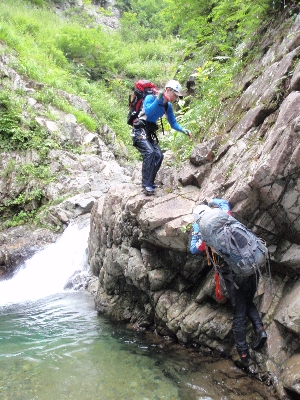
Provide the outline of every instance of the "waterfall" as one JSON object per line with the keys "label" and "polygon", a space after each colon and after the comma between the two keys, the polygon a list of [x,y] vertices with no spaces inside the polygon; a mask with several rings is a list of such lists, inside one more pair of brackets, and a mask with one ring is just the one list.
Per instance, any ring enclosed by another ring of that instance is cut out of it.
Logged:
{"label": "waterfall", "polygon": [[12,278],[8,280],[0,281],[0,306],[28,301],[32,301],[59,293],[63,292],[70,279],[76,272],[81,273],[87,273],[87,243],[89,232],[89,224],[74,224],[68,226],[62,235],[55,243],[51,244],[41,251],[37,253],[18,268]]}

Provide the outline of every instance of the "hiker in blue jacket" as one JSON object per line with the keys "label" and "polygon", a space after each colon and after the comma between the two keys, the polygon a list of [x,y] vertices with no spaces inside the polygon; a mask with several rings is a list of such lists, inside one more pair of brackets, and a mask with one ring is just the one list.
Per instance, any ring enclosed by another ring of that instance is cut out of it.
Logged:
{"label": "hiker in blue jacket", "polygon": [[143,157],[142,172],[142,185],[147,195],[151,195],[154,194],[154,190],[157,186],[154,182],[163,160],[163,154],[158,144],[156,133],[158,129],[157,120],[165,114],[170,125],[174,129],[192,137],[191,132],[187,129],[183,128],[176,120],[171,103],[177,100],[178,97],[182,95],[182,88],[178,81],[174,80],[170,80],[165,86],[164,91],[159,92],[158,96],[148,95],[144,98],[143,108],[138,117],[138,120],[134,122],[133,126],[134,130],[134,136],[133,143]]}
{"label": "hiker in blue jacket", "polygon": [[[253,299],[256,292],[259,277],[255,273],[247,277],[241,276],[234,276],[228,264],[223,259],[219,266],[218,271],[224,281],[230,301],[233,307],[233,323],[232,327],[236,348],[243,364],[247,369],[250,359],[249,347],[246,340],[247,317],[249,318],[253,326],[255,333],[255,337],[250,347],[256,351],[262,348],[267,339],[267,335],[257,309],[253,302]],[[211,211],[211,207],[218,207],[225,211],[231,215],[229,203],[226,200],[214,198],[206,205],[198,205],[193,211],[194,221],[191,241],[190,244],[190,250],[192,254],[204,254],[204,251],[208,251],[201,235],[199,224],[205,212]]]}

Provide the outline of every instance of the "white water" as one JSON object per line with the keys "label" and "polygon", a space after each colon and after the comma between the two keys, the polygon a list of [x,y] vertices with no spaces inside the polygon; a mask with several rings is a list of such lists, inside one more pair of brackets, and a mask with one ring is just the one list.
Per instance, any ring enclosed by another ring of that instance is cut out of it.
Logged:
{"label": "white water", "polygon": [[28,301],[34,301],[64,291],[64,287],[70,277],[77,271],[83,271],[86,267],[86,253],[89,230],[89,225],[81,227],[75,224],[67,227],[67,228],[57,242],[49,245],[47,248],[37,253],[23,265],[21,266],[11,279],[0,282],[0,306]]}

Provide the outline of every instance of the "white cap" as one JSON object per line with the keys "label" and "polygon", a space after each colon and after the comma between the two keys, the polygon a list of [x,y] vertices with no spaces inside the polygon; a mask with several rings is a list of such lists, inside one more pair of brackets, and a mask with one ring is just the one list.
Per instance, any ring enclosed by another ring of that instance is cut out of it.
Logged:
{"label": "white cap", "polygon": [[193,211],[193,213],[194,221],[198,221],[203,215],[205,212],[210,210],[210,207],[206,205],[197,205]]}
{"label": "white cap", "polygon": [[170,80],[165,86],[165,88],[170,88],[174,90],[177,94],[181,96],[182,94],[182,87],[178,81],[174,80]]}

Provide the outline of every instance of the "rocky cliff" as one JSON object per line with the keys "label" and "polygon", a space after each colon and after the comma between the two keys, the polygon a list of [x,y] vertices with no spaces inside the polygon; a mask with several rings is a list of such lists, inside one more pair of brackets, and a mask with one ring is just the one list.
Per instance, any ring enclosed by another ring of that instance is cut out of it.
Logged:
{"label": "rocky cliff", "polygon": [[[173,155],[167,151],[159,177],[162,186],[154,197],[144,197],[140,188],[141,165],[132,168],[119,163],[121,158],[126,159],[126,149],[119,145],[114,132],[106,125],[97,133],[89,132],[77,122],[75,116],[39,102],[33,96],[42,86],[19,75],[11,66],[11,61],[3,52],[0,61],[1,85],[24,94],[28,112],[36,115],[35,119],[58,143],[73,147],[82,146],[81,155],[65,150],[51,150],[47,159],[42,161],[36,152],[2,152],[0,156],[0,206],[3,207],[21,194],[37,188],[41,191],[40,205],[34,200],[26,203],[27,211],[50,203],[39,216],[40,222],[59,231],[80,215],[91,213],[91,228],[89,242],[89,260],[95,279],[89,289],[94,292],[98,311],[116,319],[128,321],[138,329],[151,329],[163,336],[172,336],[182,343],[211,349],[237,361],[231,329],[232,311],[226,299],[221,303],[215,298],[213,272],[203,257],[189,255],[187,225],[192,221],[191,212],[196,204],[214,196],[230,200],[234,216],[267,241],[271,257],[272,282],[266,272],[261,280],[256,301],[265,323],[269,339],[262,351],[251,355],[256,364],[256,377],[274,385],[282,399],[291,399],[300,397],[299,375],[300,367],[300,299],[298,294],[300,261],[299,191],[300,105],[300,15],[278,22],[277,26],[261,35],[260,47],[262,56],[249,66],[236,80],[241,91],[240,96],[222,109],[224,126],[216,131],[215,127],[208,132],[206,140],[195,147],[189,160],[178,169],[174,167]],[[2,231],[0,235],[0,272],[11,270],[15,265],[47,243],[56,239],[58,234],[48,230],[23,226]],[[46,185],[35,177],[25,182],[17,179],[19,167],[23,165],[38,165],[47,163],[54,179]],[[87,113],[91,111],[88,104],[80,98],[61,91],[58,94],[73,106]],[[63,13],[64,9],[58,8],[57,13]]]}
{"label": "rocky cliff", "polygon": [[271,283],[267,272],[263,275],[255,300],[263,317],[268,335],[268,342],[261,352],[254,352],[250,355],[256,364],[256,376],[275,386],[281,398],[298,398],[300,394],[299,378],[300,370],[300,297],[299,293],[300,245],[299,188],[300,168],[300,20],[299,15],[268,32],[261,40],[261,57],[237,78],[241,93],[239,98],[224,109],[226,127],[216,135],[214,131],[208,132],[207,139],[195,147],[188,162],[179,169],[172,168],[172,155],[167,154],[159,176],[162,186],[155,197],[146,197],[141,193],[139,168],[133,173],[132,181],[115,186],[97,200],[92,210],[89,244],[89,260],[93,273],[99,277],[99,287],[95,298],[98,311],[119,320],[129,321],[138,329],[151,328],[159,334],[175,337],[182,343],[192,343],[196,346],[206,346],[237,360],[231,329],[232,312],[228,301],[217,302],[214,292],[213,272],[203,257],[189,255],[186,227],[192,220],[191,214],[195,205],[208,198],[223,197],[230,201],[234,216],[267,241],[271,257]]}
{"label": "rocky cliff", "polygon": [[[1,54],[0,59],[0,87],[21,93],[25,104],[25,112],[34,116],[35,122],[46,131],[49,138],[55,141],[59,145],[57,149],[50,149],[47,156],[42,156],[35,150],[29,149],[25,151],[1,151],[0,156],[0,208],[1,212],[0,227],[0,275],[13,269],[15,265],[25,259],[35,251],[55,240],[59,232],[66,228],[69,223],[77,217],[90,212],[95,201],[117,183],[131,181],[131,171],[129,167],[125,168],[121,166],[116,156],[126,158],[126,148],[116,140],[116,135],[108,126],[104,126],[95,133],[90,132],[81,124],[77,121],[75,116],[64,112],[54,107],[50,104],[45,104],[35,99],[35,95],[44,88],[44,84],[38,83],[21,76],[10,65],[14,60],[12,55]],[[9,204],[13,203],[15,199],[23,196],[26,200],[24,208],[26,212],[40,210],[38,218],[44,229],[27,226],[12,228],[5,230],[5,220],[13,218],[13,210],[9,210]],[[87,101],[58,89],[57,94],[65,99],[69,104],[78,109],[88,113],[92,113]],[[51,178],[47,183],[44,178],[31,174],[23,174],[26,168],[32,170],[40,168],[48,168]],[[37,189],[40,194],[39,198],[29,195]],[[71,151],[79,146],[83,149],[81,154]]]}

